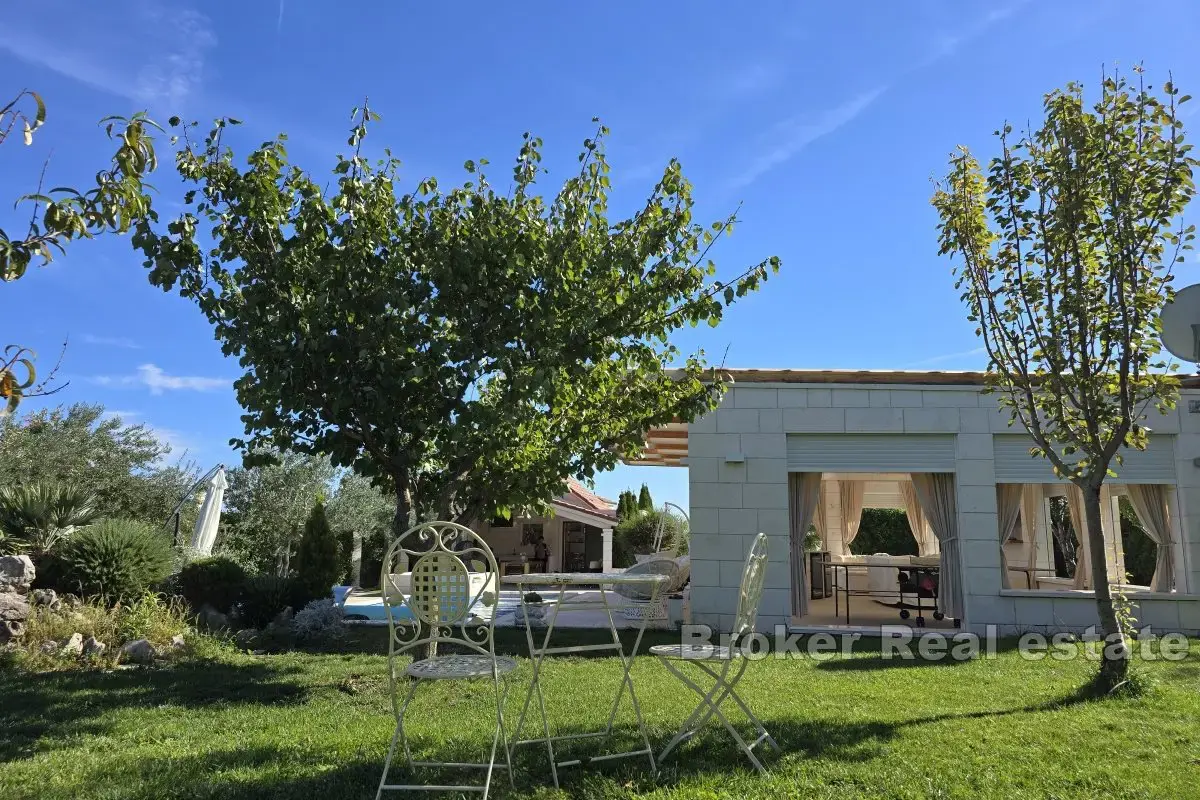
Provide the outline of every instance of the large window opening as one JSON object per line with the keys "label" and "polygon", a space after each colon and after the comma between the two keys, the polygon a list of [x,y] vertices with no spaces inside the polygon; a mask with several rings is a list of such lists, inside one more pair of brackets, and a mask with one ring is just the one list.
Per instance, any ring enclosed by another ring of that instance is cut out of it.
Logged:
{"label": "large window opening", "polygon": [[[805,554],[806,591],[810,592],[806,613],[796,621],[803,625],[867,627],[905,622],[932,627],[953,627],[956,621],[945,618],[938,609],[938,594],[941,583],[940,544],[924,512],[920,495],[910,473],[823,473],[820,477],[820,495],[813,513],[811,547]],[[948,492],[953,495],[953,480],[949,475]]]}
{"label": "large window opening", "polygon": [[1005,589],[1048,591],[1092,591],[1092,559],[1103,559],[1110,584],[1123,584],[1131,593],[1178,591],[1182,553],[1174,510],[1174,487],[1159,484],[1107,485],[1102,489],[1101,510],[1104,550],[1094,554],[1088,544],[1082,494],[1068,483],[1050,484],[999,484],[997,489],[1000,541]]}

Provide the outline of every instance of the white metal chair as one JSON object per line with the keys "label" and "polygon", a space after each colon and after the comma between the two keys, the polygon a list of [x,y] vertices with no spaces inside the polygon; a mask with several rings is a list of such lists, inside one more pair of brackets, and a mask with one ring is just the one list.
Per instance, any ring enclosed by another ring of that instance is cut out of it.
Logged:
{"label": "white metal chair", "polygon": [[[778,753],[779,746],[736,692],[736,687],[751,660],[742,656],[737,644],[742,635],[753,633],[767,567],[767,536],[760,532],[754,539],[746,560],[740,587],[738,606],[729,646],[708,645],[686,646],[681,644],[652,646],[649,651],[673,674],[702,699],[658,757],[660,762],[678,745],[694,736],[713,716],[717,717],[760,773],[767,771],[752,750],[765,741]],[[720,709],[725,700],[734,700],[755,728],[757,737],[748,744]],[[688,661],[713,680],[713,685],[707,690],[699,683],[688,676],[679,666]]]}
{"label": "white metal chair", "polygon": [[[486,800],[495,768],[507,769],[512,783],[511,755],[504,729],[503,708],[508,689],[507,675],[517,667],[515,660],[495,653],[494,634],[498,565],[488,545],[470,529],[450,522],[424,522],[400,536],[389,549],[383,563],[381,583],[389,631],[389,678],[396,725],[375,800],[379,800],[385,790],[480,792]],[[493,741],[487,762],[477,763],[414,761],[404,730],[404,716],[419,686],[437,680],[491,680],[495,687],[496,713]],[[487,769],[482,785],[446,785],[388,784],[388,774],[399,743],[410,772],[416,767]],[[407,591],[393,584],[411,562]],[[489,577],[483,580],[467,570],[467,563],[483,566]],[[468,652],[438,655],[438,646],[444,643]],[[503,746],[504,764],[496,765],[497,748]],[[423,659],[418,648],[426,648]],[[411,662],[406,656],[414,650]]]}

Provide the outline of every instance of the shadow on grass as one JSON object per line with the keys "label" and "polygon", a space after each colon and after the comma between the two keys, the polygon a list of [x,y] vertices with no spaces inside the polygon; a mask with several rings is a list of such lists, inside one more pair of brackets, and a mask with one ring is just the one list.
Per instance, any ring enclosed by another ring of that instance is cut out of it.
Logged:
{"label": "shadow on grass", "polygon": [[0,737],[0,761],[29,757],[40,738],[59,740],[77,735],[102,733],[106,726],[101,720],[109,713],[120,709],[174,706],[189,709],[237,705],[271,706],[302,703],[309,689],[293,679],[300,669],[266,664],[233,664],[205,661],[157,669],[120,669],[106,672],[80,671],[30,673],[8,670],[0,671],[0,728],[6,735]]}
{"label": "shadow on grass", "polygon": [[[301,703],[308,699],[309,687],[297,682],[296,669],[257,663],[242,665],[207,663],[163,669],[100,673],[0,674],[0,695],[7,699],[0,712],[0,761],[24,758],[44,736],[51,746],[81,735],[104,733],[104,715],[125,707],[177,706],[189,710],[225,705],[278,705]],[[372,796],[378,782],[387,745],[385,736],[362,741],[352,753],[331,754],[290,745],[291,739],[282,739],[279,746],[240,748],[216,735],[206,752],[130,762],[119,749],[85,778],[91,787],[121,789],[114,797],[145,799],[203,797],[213,800],[295,798],[331,800]],[[908,729],[924,725],[1058,710],[1089,700],[1082,691],[1050,702],[1001,710],[939,714],[892,721],[855,721],[766,717],[764,723],[787,756],[796,754],[854,764],[886,757],[889,742]],[[669,787],[683,777],[750,774],[751,766],[722,727],[712,722],[652,774],[644,757],[561,770],[562,787],[569,795],[619,793]],[[483,721],[465,742],[444,741],[439,734],[415,735],[412,744],[420,757],[435,754],[450,759],[475,760],[484,754],[487,724]],[[517,789],[528,793],[550,784],[545,752],[539,745],[529,745],[517,751]],[[423,780],[463,781],[463,773],[420,772],[407,777]],[[658,752],[674,731],[660,725],[650,729],[651,744]],[[638,740],[631,726],[621,726],[617,743],[633,746]],[[493,780],[500,796],[508,791],[508,776],[498,771]],[[762,758],[769,769],[780,757],[763,749]],[[748,730],[737,714],[734,723],[744,735]],[[293,737],[293,732],[279,730],[279,737]],[[398,781],[406,776],[403,770],[391,778]],[[562,727],[559,734],[582,731]]]}
{"label": "shadow on grass", "polygon": [[[387,655],[388,629],[381,626],[360,626],[349,629],[348,634],[334,648],[315,652],[351,654]],[[612,633],[604,628],[555,628],[549,644],[553,647],[578,646],[612,643]],[[525,630],[513,628],[496,628],[495,633],[496,654],[522,658],[529,658],[529,648]],[[647,656],[650,646],[660,644],[679,644],[681,635],[675,631],[646,631],[638,648],[638,656]],[[619,630],[619,635],[626,652],[630,651],[636,639],[636,630]],[[592,651],[574,654],[574,658],[613,658],[615,654],[610,651]],[[534,644],[539,647],[543,645],[546,628],[534,628]],[[442,644],[438,652],[456,652],[455,645]]]}

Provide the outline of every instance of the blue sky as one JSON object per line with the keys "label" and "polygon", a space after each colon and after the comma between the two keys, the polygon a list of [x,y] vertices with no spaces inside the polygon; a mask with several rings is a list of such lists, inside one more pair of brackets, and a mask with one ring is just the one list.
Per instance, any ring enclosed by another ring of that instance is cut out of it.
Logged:
{"label": "blue sky", "polygon": [[[783,258],[783,272],[729,312],[720,329],[682,332],[677,343],[738,367],[967,369],[984,366],[945,260],[938,257],[930,187],[954,145],[967,144],[983,159],[995,153],[992,132],[1005,121],[1037,120],[1043,93],[1074,79],[1094,88],[1103,66],[1145,62],[1151,82],[1160,84],[1170,69],[1182,89],[1200,95],[1200,6],[1183,0],[1134,5],[1106,0],[1063,2],[752,3],[635,3],[411,4],[117,0],[101,3],[42,0],[0,9],[0,97],[35,88],[49,104],[49,120],[30,149],[12,140],[0,152],[5,198],[33,190],[47,156],[49,185],[85,183],[112,151],[95,121],[145,108],[156,118],[242,117],[239,149],[284,130],[294,159],[317,174],[344,145],[348,110],[366,96],[384,118],[371,137],[404,159],[408,176],[459,180],[463,160],[487,157],[497,171],[506,169],[526,129],[546,139],[547,192],[566,174],[596,115],[612,128],[613,211],[631,211],[671,155],[681,159],[705,217],[721,217],[742,203],[741,224],[714,255],[726,277],[770,254]],[[71,382],[52,402],[94,401],[154,428],[204,466],[236,460],[225,442],[242,430],[230,381],[240,373],[236,363],[223,358],[207,324],[189,303],[151,287],[129,241],[112,237],[73,246],[68,256],[0,290],[4,338],[33,346],[47,368],[69,336],[61,375]],[[685,471],[626,467],[597,481],[607,496],[646,480],[659,498],[687,504]],[[168,169],[155,176],[167,214],[178,191]],[[0,227],[19,230],[24,217],[0,206]],[[1195,261],[1179,272],[1180,286],[1200,279]]]}

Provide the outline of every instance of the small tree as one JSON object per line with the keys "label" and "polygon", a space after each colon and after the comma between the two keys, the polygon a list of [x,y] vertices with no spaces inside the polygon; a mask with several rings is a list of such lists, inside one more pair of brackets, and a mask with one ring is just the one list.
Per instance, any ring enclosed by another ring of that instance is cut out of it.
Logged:
{"label": "small tree", "polygon": [[585,480],[639,451],[649,428],[699,416],[718,405],[724,385],[699,354],[685,358],[669,340],[682,325],[718,324],[727,305],[759,286],[780,263],[773,257],[749,266],[730,281],[718,280],[708,251],[735,223],[733,215],[705,227],[694,222],[692,191],[678,163],[671,160],[641,208],[624,220],[609,218],[609,168],[603,151],[605,128],[585,141],[579,168],[551,198],[536,192],[542,141],[526,134],[505,191],[497,191],[482,172],[485,162],[465,162],[466,182],[445,192],[433,177],[403,195],[397,159],[371,163],[359,149],[376,114],[358,110],[346,155],[336,157],[333,183],[289,163],[282,136],[250,154],[243,169],[222,142],[224,119],[199,143],[185,132],[176,167],[191,188],[183,198],[187,211],[160,231],[149,218],[136,235],[154,283],[194,299],[213,325],[226,354],[238,357],[248,373],[235,384],[247,435],[234,443],[251,450],[266,446],[324,455],[395,492],[394,532],[403,532],[416,517],[481,518],[502,507],[544,511],[569,476]]}
{"label": "small tree", "polygon": [[940,216],[940,253],[958,256],[957,285],[990,359],[989,380],[1001,403],[1034,439],[1033,455],[1048,458],[1057,474],[1081,488],[1086,506],[1086,545],[1093,554],[1091,573],[1105,645],[1098,686],[1111,689],[1126,678],[1129,657],[1122,620],[1110,590],[1101,524],[1100,487],[1121,463],[1121,447],[1145,448],[1147,442],[1146,409],[1174,407],[1178,386],[1160,355],[1158,314],[1171,295],[1171,270],[1193,238],[1193,227],[1182,224],[1182,211],[1195,193],[1192,159],[1177,109],[1186,100],[1169,81],[1158,98],[1144,85],[1139,67],[1136,88],[1119,75],[1104,78],[1099,100],[1088,111],[1080,84],[1046,95],[1044,125],[1013,142],[1010,125],[998,131],[1002,155],[992,160],[986,178],[967,149],[960,147],[932,201]]}
{"label": "small tree", "polygon": [[647,485],[643,483],[640,489],[637,501],[637,509],[640,511],[654,511],[654,503],[649,489]]}
{"label": "small tree", "polygon": [[637,511],[637,507],[636,498],[630,490],[624,490],[619,494],[617,512],[618,520],[625,520]]}
{"label": "small tree", "polygon": [[340,570],[338,541],[327,519],[324,503],[319,500],[313,507],[305,523],[304,530],[299,542],[297,553],[297,580],[310,598],[329,597],[332,588],[338,581]]}
{"label": "small tree", "polygon": [[217,543],[221,551],[232,556],[254,572],[273,572],[280,577],[286,577],[291,571],[291,555],[305,519],[319,499],[328,493],[335,472],[327,459],[295,453],[258,453],[250,457],[258,465],[230,470],[228,474],[229,487],[225,497],[226,513],[222,518],[222,531]]}

